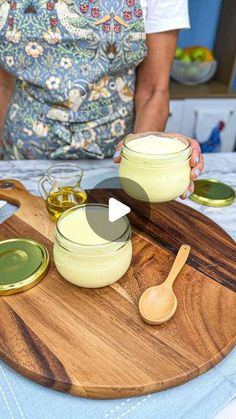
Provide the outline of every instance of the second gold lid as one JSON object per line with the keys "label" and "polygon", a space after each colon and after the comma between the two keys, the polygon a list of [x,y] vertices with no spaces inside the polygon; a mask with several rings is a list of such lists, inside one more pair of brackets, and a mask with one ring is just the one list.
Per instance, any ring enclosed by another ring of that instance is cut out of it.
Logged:
{"label": "second gold lid", "polygon": [[200,179],[195,182],[195,188],[194,192],[190,197],[190,199],[200,204],[208,206],[219,207],[227,206],[233,203],[235,199],[235,190],[226,184],[213,179]]}

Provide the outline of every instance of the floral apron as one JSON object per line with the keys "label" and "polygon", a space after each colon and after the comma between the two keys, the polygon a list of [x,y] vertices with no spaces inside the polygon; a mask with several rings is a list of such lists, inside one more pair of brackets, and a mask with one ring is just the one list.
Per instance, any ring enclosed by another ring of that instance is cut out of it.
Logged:
{"label": "floral apron", "polygon": [[136,76],[136,68],[146,55],[145,29],[140,0],[42,0],[28,1],[0,0],[0,65],[16,76],[17,80],[14,94],[9,107],[4,126],[3,137],[3,148],[5,159],[73,159],[90,157],[101,158],[112,156],[116,145],[120,139],[132,131],[134,119],[134,96]]}

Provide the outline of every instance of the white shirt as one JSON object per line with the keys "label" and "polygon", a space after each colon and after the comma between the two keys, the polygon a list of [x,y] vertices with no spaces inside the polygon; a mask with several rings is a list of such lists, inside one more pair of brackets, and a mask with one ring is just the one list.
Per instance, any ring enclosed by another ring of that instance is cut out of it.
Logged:
{"label": "white shirt", "polygon": [[155,33],[167,31],[177,29],[186,29],[190,27],[189,18],[188,4],[188,0],[141,0],[141,4],[143,9],[144,14],[145,24],[146,33]]}

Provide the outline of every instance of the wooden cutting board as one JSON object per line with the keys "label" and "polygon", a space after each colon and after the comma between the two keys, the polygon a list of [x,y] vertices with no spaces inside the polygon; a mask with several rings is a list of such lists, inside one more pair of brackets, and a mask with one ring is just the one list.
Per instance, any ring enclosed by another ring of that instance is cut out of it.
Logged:
{"label": "wooden cutting board", "polygon": [[[236,245],[222,229],[198,212],[176,202],[152,206],[149,218],[147,206],[137,201],[131,201],[121,190],[95,190],[90,193],[90,201],[106,203],[111,196],[132,207],[130,219],[132,225],[134,253],[132,264],[127,274],[113,286],[95,290],[78,288],[65,281],[57,272],[53,263],[52,254],[54,225],[49,219],[42,199],[29,194],[19,182],[9,180],[14,184],[14,189],[2,190],[4,181],[0,182],[0,198],[21,206],[13,216],[0,226],[0,239],[23,237],[38,240],[48,248],[51,256],[51,267],[47,276],[39,285],[23,293],[0,298],[0,357],[18,372],[32,380],[61,391],[90,398],[116,398],[140,395],[165,389],[185,382],[203,373],[221,361],[234,346],[236,341]],[[138,314],[138,301],[142,292],[148,287],[161,283],[166,277],[179,247],[183,242],[192,245],[191,257],[173,286],[179,302],[176,314],[168,323],[161,326],[151,326],[144,323]]]}

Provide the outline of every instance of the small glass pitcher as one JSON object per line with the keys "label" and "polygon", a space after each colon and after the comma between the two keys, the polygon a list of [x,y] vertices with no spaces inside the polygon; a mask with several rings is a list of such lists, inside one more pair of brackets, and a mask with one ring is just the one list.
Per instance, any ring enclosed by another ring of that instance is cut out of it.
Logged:
{"label": "small glass pitcher", "polygon": [[86,203],[87,198],[87,194],[81,187],[81,183],[83,175],[83,169],[77,165],[72,163],[62,163],[49,167],[45,176],[41,177],[38,183],[39,192],[46,202],[46,207],[51,219],[55,221],[59,218],[62,213],[72,207]]}

